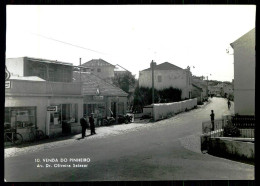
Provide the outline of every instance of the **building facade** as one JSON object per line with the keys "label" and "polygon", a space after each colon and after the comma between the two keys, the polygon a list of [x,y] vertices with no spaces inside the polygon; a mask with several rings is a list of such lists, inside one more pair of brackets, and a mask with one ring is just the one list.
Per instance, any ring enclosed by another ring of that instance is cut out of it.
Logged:
{"label": "building facade", "polygon": [[192,83],[192,94],[191,98],[197,98],[197,104],[202,104],[203,100],[203,89],[196,85],[197,84]]}
{"label": "building facade", "polygon": [[114,77],[114,72],[115,66],[102,59],[93,59],[89,61],[82,64],[82,66],[89,68],[89,70],[83,70],[83,72],[90,72],[96,75],[102,79],[108,82],[112,82],[112,78]]}
{"label": "building facade", "polygon": [[[200,77],[192,76],[192,84],[202,89],[202,97],[201,101],[202,101],[207,98],[207,94],[208,86],[207,80],[203,80],[203,77]],[[193,87],[193,90],[196,91],[196,89],[197,88]],[[193,96],[193,91],[192,94]]]}
{"label": "building facade", "polygon": [[77,72],[73,72],[74,82],[80,82],[80,78],[82,83],[83,104],[83,112],[90,116],[91,113],[95,113],[98,118],[104,118],[102,117],[112,116],[116,117],[117,114],[126,114],[127,104],[127,98],[128,94],[122,90],[110,83],[106,82],[99,77],[94,74],[87,72],[83,72],[81,73]]}
{"label": "building facade", "polygon": [[63,130],[64,122],[71,124],[71,132],[76,133],[80,132],[79,118],[83,116],[83,108],[82,101],[83,97],[81,94],[81,84],[77,83],[64,83],[56,82],[38,81],[34,81],[11,79],[11,87],[5,90],[5,124],[10,124],[12,127],[17,128],[18,132],[22,134],[25,140],[28,139],[28,135],[31,127],[35,128],[35,125],[48,136],[52,137],[67,132]]}
{"label": "building facade", "polygon": [[232,43],[230,44],[234,51],[234,103],[235,113],[241,115],[255,115],[255,56],[256,56],[255,52],[256,48],[255,41],[255,28],[254,28]]}
{"label": "building facade", "polygon": [[36,76],[43,79],[47,81],[58,82],[72,82],[72,71],[73,67],[72,63],[67,63],[51,60],[42,59],[29,57],[22,57],[18,58],[7,58],[6,61],[6,66],[10,73],[14,76],[26,77],[29,76]]}
{"label": "building facade", "polygon": [[[154,88],[158,90],[160,90],[171,87],[181,89],[182,93],[181,98],[184,99],[191,98],[192,84],[192,75],[189,69],[183,69],[172,64],[167,62],[158,65],[154,64]],[[151,88],[152,86],[152,69],[150,65],[150,68],[143,70],[139,72],[139,87],[144,87]]]}
{"label": "building facade", "polygon": [[[20,68],[17,73],[14,69],[10,70],[12,74],[16,74],[17,76],[12,75],[10,79],[10,86],[5,89],[5,123],[13,127],[17,128],[18,132],[22,134],[25,140],[28,140],[30,129],[36,126],[46,134],[47,136],[52,137],[65,133],[80,133],[81,129],[79,121],[83,114],[88,114],[95,113],[95,125],[100,125],[103,117],[111,115],[110,109],[115,114],[124,114],[126,110],[127,93],[116,87],[107,83],[93,74],[89,74],[86,81],[77,81],[77,75],[73,82],[63,82],[47,81],[36,76],[18,76]],[[69,122],[70,130],[68,131],[65,127]],[[11,62],[7,60],[6,63],[7,68]],[[63,68],[64,64],[60,64],[60,67]],[[72,68],[69,74],[73,74]],[[73,80],[72,75],[70,80]]]}

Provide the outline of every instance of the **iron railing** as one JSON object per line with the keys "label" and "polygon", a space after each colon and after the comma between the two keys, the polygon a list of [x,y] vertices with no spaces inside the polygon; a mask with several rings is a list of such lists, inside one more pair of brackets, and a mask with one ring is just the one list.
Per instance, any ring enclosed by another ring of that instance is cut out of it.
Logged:
{"label": "iron railing", "polygon": [[217,119],[212,122],[213,121],[206,121],[202,123],[202,133],[205,134],[210,134],[210,136],[214,135],[214,136],[219,134],[216,133],[219,133],[223,131],[224,125],[225,123],[223,119]]}
{"label": "iron railing", "polygon": [[254,138],[255,136],[255,130],[254,132],[255,124],[255,120],[254,116],[233,116],[232,115],[231,120],[219,119],[213,121],[215,122],[209,121],[202,122],[202,132],[203,134],[207,134],[211,137],[215,136],[213,137],[221,136],[223,135],[224,127],[230,122],[233,126],[237,127],[240,131],[240,137],[245,138]]}
{"label": "iron railing", "polygon": [[255,117],[253,116],[233,116],[231,120],[231,121],[233,125],[234,126],[240,129],[254,129],[255,127]]}

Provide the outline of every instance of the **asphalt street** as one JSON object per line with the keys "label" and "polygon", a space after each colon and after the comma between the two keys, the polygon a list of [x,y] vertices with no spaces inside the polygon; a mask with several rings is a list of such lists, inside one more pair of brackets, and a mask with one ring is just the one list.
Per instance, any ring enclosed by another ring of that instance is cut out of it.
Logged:
{"label": "asphalt street", "polygon": [[[5,177],[6,181],[15,182],[24,182],[75,181],[107,181],[164,180],[254,180],[254,165],[247,164],[213,156],[206,154],[200,153],[200,144],[201,126],[203,121],[210,120],[210,110],[214,110],[216,119],[233,112],[233,102],[230,110],[227,109],[227,101],[222,98],[212,98],[208,104],[199,108],[183,113],[177,115],[171,118],[152,123],[133,123],[128,125],[112,126],[109,128],[96,128],[97,135],[92,136],[81,140],[75,138],[59,143],[54,142],[37,149],[33,147],[22,148],[17,151],[22,153],[10,154],[5,156]],[[101,134],[111,129],[112,136],[108,131],[106,136]],[[122,128],[117,131],[117,127]],[[26,148],[26,152],[22,151]],[[7,154],[8,148],[5,153]]]}

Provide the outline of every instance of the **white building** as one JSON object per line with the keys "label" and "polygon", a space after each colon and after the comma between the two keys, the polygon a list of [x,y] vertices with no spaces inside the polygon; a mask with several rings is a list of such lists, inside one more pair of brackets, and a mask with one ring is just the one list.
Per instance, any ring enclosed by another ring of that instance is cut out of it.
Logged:
{"label": "white building", "polygon": [[[181,98],[183,99],[187,98],[191,98],[192,82],[192,75],[189,69],[183,69],[168,62],[164,62],[164,63],[157,65],[154,62],[154,88],[158,90],[160,90],[171,87],[181,89],[182,93]],[[139,72],[139,87],[144,87],[151,88],[152,86],[152,70],[150,65],[150,68],[143,70]]]}
{"label": "white building", "polygon": [[[54,137],[61,134],[74,133],[81,133],[80,118],[85,114],[89,115],[95,112],[95,125],[100,125],[104,117],[111,115],[110,109],[114,115],[126,113],[127,101],[128,94],[119,88],[106,82],[94,74],[87,72],[73,72],[73,68],[72,64],[53,61],[52,60],[23,57],[24,58],[15,58],[6,60],[7,71],[10,69],[11,76],[9,80],[10,86],[5,88],[5,110],[4,125],[16,128],[18,133],[22,134],[25,141],[29,139],[30,127],[38,127],[45,134],[50,137]],[[66,127],[66,123],[70,123],[70,130]],[[15,66],[20,67],[15,69]]]}
{"label": "white building", "polygon": [[102,79],[108,82],[112,83],[112,78],[114,78],[114,72],[115,66],[102,59],[93,59],[89,61],[82,64],[83,67],[89,68],[89,70],[86,69],[82,71],[86,72],[88,71],[96,75]]}
{"label": "white building", "polygon": [[250,31],[232,43],[230,44],[234,50],[234,101],[235,113],[241,115],[255,115],[255,28]]}

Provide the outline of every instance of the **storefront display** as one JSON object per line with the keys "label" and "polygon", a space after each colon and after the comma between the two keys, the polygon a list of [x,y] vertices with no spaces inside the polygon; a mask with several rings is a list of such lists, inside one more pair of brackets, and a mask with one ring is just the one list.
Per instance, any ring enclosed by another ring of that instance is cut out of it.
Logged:
{"label": "storefront display", "polygon": [[15,128],[25,128],[31,126],[35,126],[36,122],[36,107],[6,107],[5,110],[5,124],[10,125],[10,127]]}
{"label": "storefront display", "polygon": [[77,123],[78,121],[78,104],[61,104],[59,105],[51,105],[57,107],[57,110],[53,111],[49,111],[50,115],[50,125],[58,125],[63,123],[61,122],[73,123]]}

